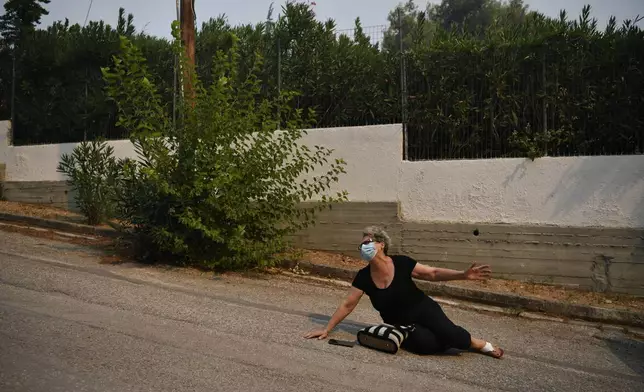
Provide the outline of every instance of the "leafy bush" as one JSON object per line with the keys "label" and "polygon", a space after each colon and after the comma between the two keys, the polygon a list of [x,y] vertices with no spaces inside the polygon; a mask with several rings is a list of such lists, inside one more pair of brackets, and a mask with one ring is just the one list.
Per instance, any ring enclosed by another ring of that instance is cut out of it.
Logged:
{"label": "leafy bush", "polygon": [[[344,171],[344,162],[339,159],[329,164],[330,150],[317,146],[312,150],[299,142],[308,123],[302,111],[292,109],[288,102],[295,94],[286,92],[273,100],[261,96],[261,83],[256,75],[262,66],[261,58],[256,56],[251,70],[242,76],[237,72],[239,59],[236,37],[232,36],[233,45],[229,52],[219,51],[215,57],[211,84],[204,86],[183,58],[185,94],[176,126],[172,122],[162,99],[150,77],[140,50],[126,38],[121,38],[121,53],[115,57],[113,67],[103,70],[109,96],[116,102],[119,112],[119,125],[130,131],[139,159],[125,164],[117,193],[119,218],[132,228],[137,248],[142,250],[141,256],[151,261],[166,256],[180,262],[210,268],[244,268],[270,265],[273,255],[285,249],[288,235],[312,223],[316,211],[346,199],[346,192],[328,195],[330,188]],[[302,208],[300,203],[319,195],[321,200],[314,208]],[[176,22],[174,50],[181,53]]]}
{"label": "leafy bush", "polygon": [[104,222],[114,214],[114,200],[116,181],[122,163],[113,156],[114,149],[104,141],[81,142],[73,151],[72,154],[63,154],[57,168],[58,172],[64,173],[68,178],[68,182],[76,192],[75,200],[80,210],[85,216],[89,224],[96,225]]}

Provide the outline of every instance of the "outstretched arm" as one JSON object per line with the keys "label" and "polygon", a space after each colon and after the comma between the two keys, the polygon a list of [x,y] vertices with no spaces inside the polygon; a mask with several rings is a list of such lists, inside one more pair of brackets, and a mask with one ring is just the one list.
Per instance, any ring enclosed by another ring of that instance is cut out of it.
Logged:
{"label": "outstretched arm", "polygon": [[364,293],[363,291],[352,286],[347,297],[337,309],[324,329],[309,332],[304,337],[308,339],[312,338],[325,339],[331,331],[355,309]]}
{"label": "outstretched arm", "polygon": [[490,265],[483,265],[479,266],[475,263],[472,264],[469,269],[463,271],[441,268],[432,267],[418,263],[417,263],[412,272],[412,277],[416,279],[430,281],[440,281],[463,280],[485,280],[490,278],[492,272]]}

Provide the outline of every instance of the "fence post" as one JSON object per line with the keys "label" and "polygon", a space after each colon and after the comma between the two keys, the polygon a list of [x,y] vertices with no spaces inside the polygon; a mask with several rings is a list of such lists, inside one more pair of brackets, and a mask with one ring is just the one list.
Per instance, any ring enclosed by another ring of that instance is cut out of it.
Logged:
{"label": "fence post", "polygon": [[278,118],[277,127],[279,131],[281,128],[281,42],[280,37],[277,37],[277,56],[278,54],[277,63],[277,77],[278,99]]}
{"label": "fence post", "polygon": [[16,118],[15,113],[16,111],[15,107],[16,97],[16,57],[17,45],[14,43],[12,54],[13,54],[12,63],[12,76],[11,99],[11,129],[12,141],[15,136],[15,130],[16,124],[15,120]]}
{"label": "fence post", "polygon": [[398,10],[399,38],[400,50],[400,63],[401,85],[401,112],[403,131],[403,160],[408,160],[408,130],[407,107],[407,95],[406,72],[406,67],[404,49],[402,14],[400,7]]}
{"label": "fence post", "polygon": [[548,140],[547,133],[548,135],[547,113],[548,97],[547,92],[548,92],[547,88],[546,67],[546,63],[545,52],[542,59],[542,78],[544,98],[543,103],[543,114],[542,112],[543,120],[543,124],[544,146],[544,156],[548,156]]}
{"label": "fence post", "polygon": [[[87,141],[87,135],[88,119],[89,115],[88,110],[88,70],[86,66],[85,85],[85,115],[85,119],[83,128],[83,141]],[[108,136],[109,139],[109,135],[105,135]]]}
{"label": "fence post", "polygon": [[173,84],[173,91],[172,114],[172,119],[173,129],[176,130],[177,106],[177,87],[178,71],[179,63],[177,54],[174,55]]}
{"label": "fence post", "polygon": [[[178,75],[180,63],[179,62],[179,57],[177,53],[174,53],[173,81],[173,107],[172,112],[173,129],[176,130],[177,109],[178,79]],[[180,21],[180,0],[176,0],[175,4],[176,8],[176,22]]]}

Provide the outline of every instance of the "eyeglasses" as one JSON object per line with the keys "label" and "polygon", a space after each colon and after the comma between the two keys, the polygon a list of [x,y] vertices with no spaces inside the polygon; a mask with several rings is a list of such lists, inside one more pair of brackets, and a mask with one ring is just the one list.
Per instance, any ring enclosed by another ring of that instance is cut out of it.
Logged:
{"label": "eyeglasses", "polygon": [[367,239],[369,240],[362,241],[358,247],[358,250],[361,251],[362,247],[362,246],[375,242],[375,241],[371,239]]}

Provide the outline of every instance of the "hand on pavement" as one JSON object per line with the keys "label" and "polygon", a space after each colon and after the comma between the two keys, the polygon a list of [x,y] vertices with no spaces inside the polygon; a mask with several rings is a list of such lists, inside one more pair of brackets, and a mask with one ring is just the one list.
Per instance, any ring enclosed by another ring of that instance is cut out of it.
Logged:
{"label": "hand on pavement", "polygon": [[310,332],[305,335],[305,338],[308,339],[316,338],[319,340],[323,340],[327,338],[328,337],[328,333],[326,330],[322,329],[320,330],[315,330]]}

